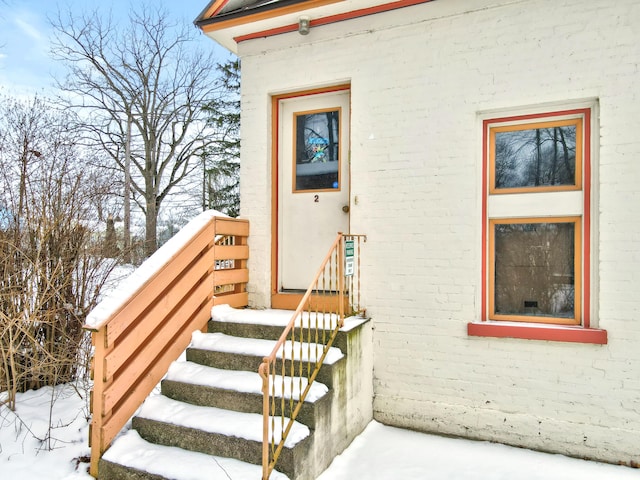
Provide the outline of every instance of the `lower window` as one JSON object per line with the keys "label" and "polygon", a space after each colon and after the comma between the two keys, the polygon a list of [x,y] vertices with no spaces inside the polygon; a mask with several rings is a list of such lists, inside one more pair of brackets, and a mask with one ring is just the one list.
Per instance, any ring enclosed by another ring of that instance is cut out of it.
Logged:
{"label": "lower window", "polygon": [[489,319],[560,324],[580,324],[581,228],[579,217],[556,217],[552,218],[504,219],[491,219],[489,235],[490,266],[489,277]]}

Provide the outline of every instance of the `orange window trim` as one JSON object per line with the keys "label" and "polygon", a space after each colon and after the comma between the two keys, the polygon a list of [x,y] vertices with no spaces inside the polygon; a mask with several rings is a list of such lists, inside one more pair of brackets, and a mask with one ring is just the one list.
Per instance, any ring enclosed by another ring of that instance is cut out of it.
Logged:
{"label": "orange window trim", "polygon": [[[514,338],[585,343],[606,344],[608,340],[606,330],[592,328],[590,316],[590,295],[591,249],[590,245],[591,225],[591,108],[580,108],[540,113],[500,117],[484,120],[482,134],[482,188],[481,211],[482,223],[481,278],[480,321],[468,323],[468,335],[501,338]],[[580,116],[583,121],[583,153],[582,163],[583,177],[582,248],[582,303],[581,307],[582,315],[581,325],[569,326],[519,322],[496,322],[488,320],[489,308],[488,304],[489,294],[489,265],[488,252],[489,231],[488,208],[489,186],[489,132],[490,126],[502,123],[530,121],[541,121],[568,116]]]}
{"label": "orange window trim", "polygon": [[[532,323],[545,323],[559,325],[579,325],[581,318],[582,267],[581,217],[575,216],[565,217],[546,217],[489,219],[489,319],[499,321],[527,322]],[[528,315],[500,314],[495,313],[495,225],[502,224],[526,224],[529,223],[574,223],[574,318],[569,318]]]}
{"label": "orange window trim", "polygon": [[485,322],[474,322],[468,323],[467,330],[468,335],[478,337],[509,338],[533,340],[580,343],[604,345],[608,342],[607,330],[587,328],[572,326],[553,326],[547,325],[543,326],[532,324],[522,324],[518,325],[501,322]]}
{"label": "orange window trim", "polygon": [[[296,133],[297,119],[298,116],[329,112],[337,110],[339,118],[338,123],[338,145],[342,146],[342,134],[341,130],[342,122],[342,107],[333,107],[335,108],[330,108],[296,112],[294,113],[293,132],[293,137],[292,171],[292,179],[296,179],[296,151],[297,145],[296,141],[297,137]],[[332,192],[341,191],[342,187],[342,180],[341,176],[342,164],[342,158],[340,148],[338,148],[338,189],[330,188],[318,189],[298,190],[296,187],[295,182],[292,182],[292,193]]]}
{"label": "orange window trim", "polygon": [[[572,119],[519,124],[513,125],[490,127],[489,138],[489,194],[495,194],[527,193],[540,192],[582,190],[582,178],[583,122],[582,117]],[[556,127],[575,125],[576,129],[575,177],[574,185],[543,186],[508,188],[496,188],[495,183],[495,139],[496,133],[538,129]]]}

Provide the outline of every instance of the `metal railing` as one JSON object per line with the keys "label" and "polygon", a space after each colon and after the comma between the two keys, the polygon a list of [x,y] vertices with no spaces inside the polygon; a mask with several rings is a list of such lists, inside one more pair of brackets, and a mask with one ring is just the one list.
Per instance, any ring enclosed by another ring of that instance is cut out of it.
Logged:
{"label": "metal railing", "polygon": [[97,477],[99,460],[117,434],[166,373],[169,366],[188,346],[193,331],[205,329],[214,304],[227,304],[237,307],[247,306],[248,295],[246,291],[249,221],[218,216],[213,212],[204,212],[174,237],[134,273],[135,282],[123,282],[116,294],[109,297],[92,312],[84,328],[92,332],[94,351],[92,365],[93,389],[91,393],[91,407],[92,417],[89,439],[91,450],[90,475]]}
{"label": "metal railing", "polygon": [[343,327],[345,316],[364,314],[360,296],[360,254],[362,242],[366,242],[366,235],[350,235],[339,233],[322,263],[314,279],[302,298],[292,317],[269,356],[264,358],[259,370],[263,384],[263,437],[262,456],[263,480],[267,480],[274,468],[307,395],[339,331]]}

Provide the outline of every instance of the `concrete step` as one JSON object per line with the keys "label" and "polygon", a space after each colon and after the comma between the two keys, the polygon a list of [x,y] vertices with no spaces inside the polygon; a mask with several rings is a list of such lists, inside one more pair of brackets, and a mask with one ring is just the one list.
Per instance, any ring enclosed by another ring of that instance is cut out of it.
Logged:
{"label": "concrete step", "polygon": [[[212,308],[212,317],[208,324],[208,333],[221,333],[229,336],[271,340],[278,340],[294,314],[291,310],[280,310],[274,309],[266,310],[236,309],[226,305],[218,305]],[[320,312],[303,313],[296,322],[295,339],[301,338],[300,325],[305,327],[312,326],[311,338],[307,337],[309,331],[305,330],[303,336],[305,341],[323,344],[327,343],[331,332],[339,318],[334,314],[324,314]],[[347,353],[349,332],[361,326],[367,320],[359,316],[345,318],[344,326],[338,333],[332,345]]]}
{"label": "concrete step", "polygon": [[[270,355],[277,341],[232,336],[220,333],[208,333],[194,332],[191,345],[187,350],[186,357],[188,361],[221,369],[242,370],[256,373],[265,356]],[[278,374],[283,373],[306,377],[312,372],[315,366],[315,361],[322,353],[324,346],[319,344],[305,344],[288,342],[277,356],[281,360],[276,363],[276,370]],[[331,347],[324,361],[323,366],[315,380],[332,389],[334,380],[334,372],[344,360],[344,356],[339,348]],[[294,350],[296,358],[302,360],[290,361]]]}
{"label": "concrete step", "polygon": [[[145,441],[161,445],[177,447],[216,456],[229,457],[257,465],[261,465],[263,419],[261,414],[238,412],[212,407],[199,406],[177,401],[158,394],[147,399],[132,422],[133,427]],[[279,470],[292,478],[299,478],[307,467],[305,459],[311,443],[309,428],[295,421],[285,444],[278,465]],[[280,427],[276,427],[276,433],[280,431]]]}
{"label": "concrete step", "polygon": [[[174,363],[162,383],[162,394],[149,397],[132,421],[133,430],[118,438],[100,461],[100,478],[104,480],[157,480],[168,479],[185,480],[229,478],[261,479],[262,419],[262,382],[257,372],[264,357],[269,355],[292,314],[288,311],[254,311],[223,306],[214,308],[209,328],[216,333],[195,332],[184,361]],[[366,319],[347,319],[311,388],[277,464],[277,469],[285,474],[273,473],[271,479],[314,480],[364,427],[372,416],[371,406],[372,364],[371,352],[372,330]],[[290,408],[289,398],[297,398],[324,347],[322,336],[329,332],[319,328],[317,341],[314,328],[310,345],[288,344],[281,350],[276,369],[290,376],[272,386],[276,391],[275,409]],[[313,323],[317,315],[307,315],[302,322]],[[290,361],[292,348],[302,361]]]}
{"label": "concrete step", "polygon": [[[272,340],[278,340],[291,319],[294,312],[287,310],[245,310],[232,308],[227,305],[218,305],[212,309],[212,318],[208,325],[208,332],[213,333],[222,333],[230,336]],[[317,312],[303,312],[296,321],[295,338],[298,339],[304,336],[304,341],[325,344],[327,343],[331,332],[336,326],[338,319],[337,315],[333,314]],[[299,326],[304,326],[306,331],[302,334]],[[308,327],[311,327],[311,339],[309,336]]]}
{"label": "concrete step", "polygon": [[[99,480],[198,480],[205,478],[213,480],[244,479],[261,479],[261,467],[231,458],[210,455],[172,447],[150,443],[140,437],[136,431],[130,430],[116,440],[100,461],[99,472]],[[274,472],[271,476],[271,480],[288,480],[287,476],[279,472]]]}
{"label": "concrete step", "polygon": [[[262,379],[257,372],[251,372],[219,369],[186,361],[173,363],[162,383],[162,394],[172,399],[202,406],[209,406],[247,413],[263,413]],[[325,385],[315,381],[310,388],[296,420],[314,430],[318,418],[324,414],[328,414],[331,393]],[[278,381],[275,386],[277,414],[279,416],[282,400],[289,405],[291,399],[296,400],[307,385],[307,378],[285,377],[282,383]]]}

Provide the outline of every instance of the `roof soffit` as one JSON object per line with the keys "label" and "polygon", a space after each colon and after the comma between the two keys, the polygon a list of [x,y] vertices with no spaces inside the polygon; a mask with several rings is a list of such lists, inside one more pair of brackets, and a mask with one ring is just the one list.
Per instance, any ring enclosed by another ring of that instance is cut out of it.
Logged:
{"label": "roof soffit", "polygon": [[391,2],[383,0],[213,0],[202,12],[194,22],[205,33],[223,46],[233,52],[237,52],[237,43],[246,40],[297,31],[300,16],[308,16],[313,27],[341,21],[431,1],[434,0],[396,0]]}

